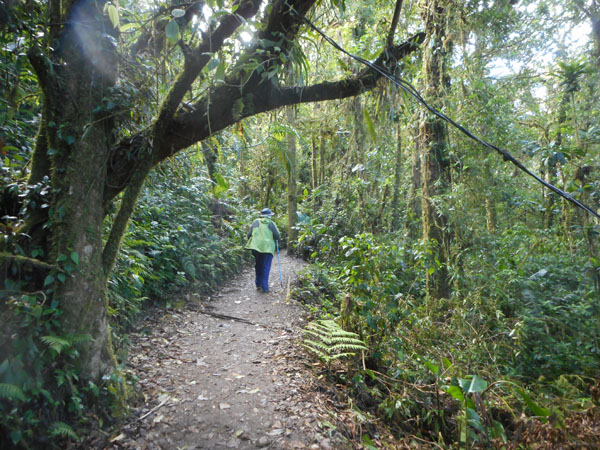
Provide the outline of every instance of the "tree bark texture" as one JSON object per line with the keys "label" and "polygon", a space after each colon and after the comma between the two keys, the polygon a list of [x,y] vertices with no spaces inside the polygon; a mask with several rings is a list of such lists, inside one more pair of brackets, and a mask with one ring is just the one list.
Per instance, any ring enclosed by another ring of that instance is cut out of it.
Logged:
{"label": "tree bark texture", "polygon": [[[423,227],[423,238],[427,244],[435,244],[434,254],[437,260],[434,270],[428,270],[426,276],[427,293],[434,298],[444,298],[450,295],[450,283],[448,269],[448,253],[449,235],[447,231],[448,219],[439,204],[439,197],[447,192],[450,183],[449,162],[447,151],[447,142],[448,136],[446,124],[439,118],[423,113],[420,125],[418,138],[421,157],[421,176]],[[444,0],[431,0],[426,3],[423,15],[425,20],[427,39],[423,60],[423,71],[425,87],[424,96],[426,100],[439,107],[439,100],[443,95],[446,72],[446,63],[447,53],[445,45],[446,33],[446,5]]]}
{"label": "tree bark texture", "polygon": [[[57,283],[54,295],[62,310],[61,321],[62,329],[69,337],[88,336],[79,346],[81,374],[83,378],[98,378],[112,368],[114,363],[107,320],[107,308],[105,291],[107,274],[103,266],[103,222],[105,214],[103,204],[108,155],[113,140],[112,121],[96,109],[114,85],[118,68],[116,53],[106,46],[105,38],[114,31],[94,2],[89,2],[71,11],[63,19],[70,25],[64,30],[61,50],[51,53],[51,59],[45,58],[37,48],[28,55],[38,75],[45,99],[44,114],[39,136],[47,138],[47,148],[53,150],[43,155],[39,152],[33,156],[36,160],[50,154],[49,167],[44,161],[41,167],[47,167],[53,194],[49,216],[51,227],[45,239],[48,261],[77,261],[75,271],[64,279],[64,283]],[[44,142],[38,142],[38,150],[44,147]],[[40,178],[39,168],[33,176]],[[35,160],[34,166],[41,163]]]}

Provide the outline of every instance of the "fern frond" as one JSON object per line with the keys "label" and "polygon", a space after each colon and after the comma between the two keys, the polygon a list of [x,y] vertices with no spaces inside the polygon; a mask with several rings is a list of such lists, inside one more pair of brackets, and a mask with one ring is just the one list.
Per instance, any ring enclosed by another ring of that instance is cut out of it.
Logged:
{"label": "fern frond", "polygon": [[348,357],[355,356],[355,353],[341,353],[332,356],[331,359],[339,359],[343,357]]}
{"label": "fern frond", "polygon": [[329,328],[321,325],[317,323],[314,322],[309,324],[305,329],[309,329],[313,330],[318,333],[323,334],[329,334],[330,330]]}
{"label": "fern frond", "polygon": [[364,345],[363,341],[357,338],[343,337],[345,338],[336,338],[335,341],[339,343],[346,343],[351,344]]}
{"label": "fern frond", "polygon": [[21,388],[15,385],[11,384],[4,383],[0,383],[0,398],[6,398],[12,400],[16,400],[25,401],[26,397]]}
{"label": "fern frond", "polygon": [[41,341],[47,345],[52,349],[58,353],[61,353],[62,350],[71,346],[72,344],[70,340],[56,336],[42,336]]}
{"label": "fern frond", "polygon": [[330,362],[331,357],[325,353],[317,349],[304,344],[302,344],[303,346],[309,350],[317,355],[317,357],[326,363]]}
{"label": "fern frond", "polygon": [[330,344],[332,341],[328,336],[324,335],[321,333],[315,332],[311,330],[304,330],[304,333],[315,337],[316,338],[320,339],[324,342],[328,344]]}
{"label": "fern frond", "polygon": [[50,427],[50,435],[54,437],[66,437],[70,438],[74,440],[79,440],[79,438],[72,428],[68,425],[63,422],[53,422]]}
{"label": "fern frond", "polygon": [[328,346],[316,341],[310,340],[305,340],[306,345],[314,346],[316,348],[320,349],[328,354],[331,347]]}
{"label": "fern frond", "polygon": [[348,356],[352,356],[359,351],[367,350],[366,346],[356,333],[349,332],[342,329],[338,323],[333,320],[328,319],[324,319],[315,322],[311,322],[303,331],[305,337],[302,345],[313,353],[322,360],[327,363],[334,359],[337,359]]}
{"label": "fern frond", "polygon": [[355,333],[343,330],[332,330],[332,336],[337,337],[355,337],[358,335]]}
{"label": "fern frond", "polygon": [[333,352],[340,350],[347,350],[356,351],[367,350],[367,348],[361,345],[357,345],[347,344],[343,343],[345,344],[337,344],[331,347],[330,346],[330,351]]}

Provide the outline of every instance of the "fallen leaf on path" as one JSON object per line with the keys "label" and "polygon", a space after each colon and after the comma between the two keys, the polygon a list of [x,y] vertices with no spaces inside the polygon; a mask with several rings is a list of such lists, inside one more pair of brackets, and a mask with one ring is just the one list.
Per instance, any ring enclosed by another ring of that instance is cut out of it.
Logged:
{"label": "fallen leaf on path", "polygon": [[162,394],[158,396],[160,397],[158,399],[160,404],[161,403],[165,402],[170,399],[170,395],[165,393]]}
{"label": "fallen leaf on path", "polygon": [[224,409],[228,409],[232,406],[229,404],[225,403],[221,403],[220,402],[219,407],[222,411]]}
{"label": "fallen leaf on path", "polygon": [[125,435],[124,433],[120,433],[120,434],[110,439],[109,442],[113,443],[121,440],[125,437]]}

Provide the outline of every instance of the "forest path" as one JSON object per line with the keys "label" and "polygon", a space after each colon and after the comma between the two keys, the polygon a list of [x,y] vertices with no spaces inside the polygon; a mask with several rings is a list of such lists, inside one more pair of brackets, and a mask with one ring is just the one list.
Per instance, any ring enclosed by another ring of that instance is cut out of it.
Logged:
{"label": "forest path", "polygon": [[293,283],[299,270],[305,265],[302,261],[288,256],[282,252],[281,257],[283,288],[280,283],[277,259],[273,259],[270,277],[271,292],[266,294],[255,289],[253,268],[247,268],[208,299],[187,302],[182,309],[162,311],[147,318],[142,325],[142,331],[133,335],[129,359],[130,368],[139,379],[144,401],[136,412],[137,418],[124,426],[119,434],[111,439],[110,448],[163,449],[233,448],[246,449],[264,448],[283,449],[320,448],[347,448],[336,433],[328,433],[327,406],[333,402],[326,393],[320,392],[310,371],[310,362],[299,344],[299,337],[305,324],[302,306],[293,301],[286,301],[288,280]]}

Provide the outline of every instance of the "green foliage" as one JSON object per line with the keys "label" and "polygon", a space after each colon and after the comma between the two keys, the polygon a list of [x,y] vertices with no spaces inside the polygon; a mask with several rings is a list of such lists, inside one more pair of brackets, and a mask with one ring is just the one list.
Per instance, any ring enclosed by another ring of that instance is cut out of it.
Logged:
{"label": "green foliage", "polygon": [[357,334],[349,331],[344,331],[336,321],[328,319],[323,319],[311,323],[302,331],[305,336],[303,340],[303,346],[313,353],[326,364],[329,366],[333,360],[354,355],[358,351],[368,350],[365,344],[359,339]]}
{"label": "green foliage", "polygon": [[[2,314],[5,319],[5,326],[11,333],[10,347],[4,347],[0,355],[0,427],[2,434],[0,445],[18,445],[27,447],[44,442],[49,446],[61,446],[65,439],[78,440],[77,435],[69,423],[83,423],[89,420],[89,411],[97,408],[100,417],[106,417],[101,408],[109,408],[122,401],[122,393],[116,390],[111,379],[98,386],[91,383],[84,385],[80,382],[78,360],[79,353],[78,344],[91,339],[89,335],[65,335],[61,330],[57,319],[62,312],[56,300],[50,300],[57,284],[62,283],[59,275],[79,259],[72,252],[70,256],[58,257],[62,272],[55,271],[52,280],[47,283],[45,290],[34,295],[9,295],[4,297]],[[17,293],[19,285],[9,285],[12,291]]]}
{"label": "green foliage", "polygon": [[[190,285],[199,293],[207,293],[230,276],[237,272],[240,265],[248,259],[248,252],[243,249],[248,218],[239,219],[236,213],[247,213],[228,200],[217,200],[211,196],[211,185],[209,180],[196,170],[191,162],[185,158],[179,158],[180,168],[174,166],[152,176],[139,201],[139,206],[130,223],[129,230],[124,238],[122,248],[109,282],[110,313],[114,321],[125,326],[131,325],[146,299],[172,306],[175,302],[170,300],[175,292]],[[221,215],[213,215],[211,208],[222,209]],[[224,190],[228,184],[223,180],[220,184]],[[180,179],[173,178],[178,172]]]}
{"label": "green foliage", "polygon": [[[369,368],[387,375],[383,381],[373,371],[355,375],[351,384],[355,396],[367,405],[377,404],[384,417],[398,424],[417,419],[432,437],[441,431],[446,442],[459,442],[463,445],[488,445],[490,439],[507,440],[507,422],[494,412],[507,406],[545,420],[549,415],[560,416],[560,412],[548,407],[548,396],[570,396],[565,404],[576,405],[586,394],[589,382],[597,376],[600,344],[597,327],[599,313],[595,296],[589,294],[590,284],[565,261],[564,246],[553,236],[542,232],[543,239],[531,246],[532,231],[515,226],[493,240],[462,254],[461,279],[456,281],[460,294],[448,299],[431,299],[424,296],[419,276],[435,264],[434,254],[419,242],[408,248],[398,247],[393,236],[363,233],[350,237],[343,237],[326,253],[317,255],[321,263],[305,275],[295,294],[304,300],[312,294],[332,316],[350,304],[349,330],[363,336],[369,348],[365,356]],[[319,286],[317,274],[325,270],[325,279],[336,279],[323,290],[306,288],[312,284]],[[408,394],[403,389],[404,383],[417,383],[421,391]],[[448,412],[450,398],[459,403],[457,414]],[[586,259],[570,256],[571,261],[583,267]],[[352,300],[345,305],[335,299],[344,296],[344,292]],[[578,383],[571,378],[578,374],[587,382]],[[379,387],[382,383],[392,392],[385,395]],[[405,394],[394,394],[394,383]],[[448,397],[438,396],[440,391],[446,392]],[[479,374],[465,377],[464,372]],[[485,379],[497,380],[490,384]]]}
{"label": "green foliage", "polygon": [[12,384],[0,383],[0,398],[12,400],[18,400],[25,401],[26,397],[20,387]]}
{"label": "green foliage", "polygon": [[63,422],[53,422],[50,427],[50,435],[54,437],[64,437],[69,438],[75,440],[79,440],[78,436],[70,426]]}

